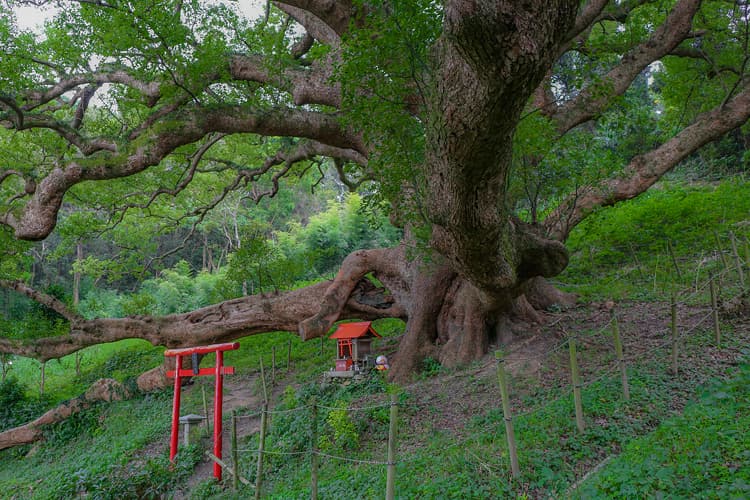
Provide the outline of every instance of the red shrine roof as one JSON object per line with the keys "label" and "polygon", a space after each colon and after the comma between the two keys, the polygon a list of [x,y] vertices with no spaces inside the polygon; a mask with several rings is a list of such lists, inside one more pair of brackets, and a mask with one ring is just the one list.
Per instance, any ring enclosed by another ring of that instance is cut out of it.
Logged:
{"label": "red shrine roof", "polygon": [[343,323],[339,325],[337,329],[330,337],[332,339],[349,339],[366,337],[368,336],[381,337],[372,327],[370,322],[355,322],[351,323]]}

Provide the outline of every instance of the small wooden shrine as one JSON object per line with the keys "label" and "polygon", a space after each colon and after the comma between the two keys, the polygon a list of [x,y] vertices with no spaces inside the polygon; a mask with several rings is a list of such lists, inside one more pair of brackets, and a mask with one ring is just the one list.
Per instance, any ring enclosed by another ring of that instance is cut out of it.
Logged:
{"label": "small wooden shrine", "polygon": [[370,364],[371,345],[372,339],[381,337],[372,327],[371,322],[356,322],[352,323],[343,323],[339,325],[336,331],[329,338],[337,340],[337,353],[336,366],[332,375],[337,376],[342,376],[353,375],[354,372],[362,370]]}

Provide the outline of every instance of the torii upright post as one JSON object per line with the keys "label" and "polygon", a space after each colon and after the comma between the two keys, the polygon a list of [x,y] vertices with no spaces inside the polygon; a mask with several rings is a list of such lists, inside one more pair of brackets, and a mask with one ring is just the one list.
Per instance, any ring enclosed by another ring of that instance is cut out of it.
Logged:
{"label": "torii upright post", "polygon": [[[187,377],[209,375],[215,376],[214,406],[214,454],[217,458],[222,459],[222,421],[223,399],[223,375],[234,374],[234,367],[223,365],[223,351],[239,349],[239,343],[225,343],[198,347],[166,350],[164,354],[168,357],[175,357],[175,370],[167,372],[167,376],[175,378],[174,388],[173,409],[170,448],[170,461],[174,462],[178,447],[181,387],[181,377]],[[215,367],[198,369],[198,356],[208,354],[213,352],[217,355]],[[186,356],[193,356],[193,370],[182,369],[182,359]],[[221,480],[222,471],[220,465],[214,461],[214,476],[217,480]]]}

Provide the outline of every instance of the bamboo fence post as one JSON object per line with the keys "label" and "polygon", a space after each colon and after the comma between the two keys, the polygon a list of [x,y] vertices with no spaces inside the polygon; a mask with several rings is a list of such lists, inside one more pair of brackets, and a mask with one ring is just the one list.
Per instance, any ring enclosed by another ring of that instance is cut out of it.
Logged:
{"label": "bamboo fence post", "polygon": [[506,435],[511,465],[512,476],[517,480],[520,476],[520,470],[518,460],[516,442],[509,397],[509,393],[507,385],[507,379],[504,364],[505,360],[503,351],[496,351],[495,356],[498,362],[498,382],[500,387]]}
{"label": "bamboo fence post", "polygon": [[256,479],[255,488],[255,500],[260,500],[261,495],[263,472],[263,456],[265,444],[266,430],[267,420],[268,404],[264,403],[262,407],[258,454],[257,459]]}
{"label": "bamboo fence post", "polygon": [[740,285],[743,290],[745,289],[745,280],[744,273],[741,260],[738,252],[736,238],[733,232],[729,232],[730,236],[731,248],[738,274],[739,275]]}
{"label": "bamboo fence post", "polygon": [[203,425],[206,435],[210,435],[209,413],[206,395],[206,391],[205,386],[201,385],[202,399],[205,418]]}
{"label": "bamboo fence post", "polygon": [[627,367],[624,359],[622,341],[621,343],[620,330],[614,307],[611,311],[612,325],[612,330],[616,354],[621,375],[621,380],[623,395],[623,399],[628,402],[630,398],[629,385],[627,375]]}
{"label": "bamboo fence post", "polygon": [[231,437],[232,460],[232,464],[234,471],[233,477],[232,478],[233,488],[236,492],[239,487],[239,465],[237,443],[237,411],[235,408],[232,412]]}
{"label": "bamboo fence post", "polygon": [[290,339],[288,342],[287,357],[287,361],[286,370],[287,374],[289,372],[291,368],[292,350],[292,342]]}
{"label": "bamboo fence post", "polygon": [[260,367],[262,387],[264,404],[268,405],[268,397],[267,390],[265,373],[264,368],[262,357],[259,358],[260,362]]}
{"label": "bamboo fence post", "polygon": [[271,386],[275,388],[276,379],[275,381],[276,373],[276,346],[272,346],[272,363],[271,382]]}
{"label": "bamboo fence post", "polygon": [[682,281],[682,274],[678,265],[678,264],[674,250],[670,239],[667,239],[667,243],[668,251],[670,255],[675,269],[679,280]]}
{"label": "bamboo fence post", "polygon": [[726,257],[723,252],[720,239],[718,232],[715,229],[713,232],[714,234],[717,247],[717,250],[721,259],[725,269],[729,269],[729,265],[727,261]]}
{"label": "bamboo fence post", "polygon": [[316,401],[314,399],[311,406],[311,455],[311,500],[317,500],[318,496],[318,442],[318,436],[317,423],[318,409]]}
{"label": "bamboo fence post", "polygon": [[671,316],[671,320],[670,324],[672,341],[671,364],[671,371],[673,375],[678,375],[678,343],[677,320],[677,310],[676,295],[674,290],[671,295],[671,302],[670,306]]}
{"label": "bamboo fence post", "polygon": [[577,360],[577,356],[575,336],[570,336],[569,341],[570,364],[576,417],[576,424],[579,432],[584,432],[585,426],[583,414],[581,390],[582,387]]}
{"label": "bamboo fence post", "polygon": [[719,321],[718,308],[717,303],[718,301],[716,288],[713,275],[710,275],[710,282],[709,280],[710,287],[711,303],[713,323],[715,340],[716,346],[719,347],[721,339],[721,333]]}
{"label": "bamboo fence post", "polygon": [[397,423],[398,417],[397,394],[391,394],[390,409],[390,417],[388,443],[387,460],[387,473],[386,496],[386,500],[392,500],[395,498],[396,450]]}

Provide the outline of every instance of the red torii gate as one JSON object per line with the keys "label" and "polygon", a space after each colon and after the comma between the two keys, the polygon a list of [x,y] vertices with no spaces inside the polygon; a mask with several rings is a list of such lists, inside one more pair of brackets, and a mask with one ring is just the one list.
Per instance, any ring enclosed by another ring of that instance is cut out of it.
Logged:
{"label": "red torii gate", "polygon": [[[223,365],[223,352],[238,349],[240,344],[235,342],[179,349],[169,349],[163,354],[167,357],[175,357],[175,370],[167,371],[167,377],[175,377],[170,449],[170,461],[174,462],[178,447],[181,382],[182,377],[187,377],[209,375],[215,375],[214,408],[214,454],[217,458],[222,459],[222,420],[223,398],[223,375],[234,375],[234,367]],[[216,352],[216,363],[214,368],[198,368],[198,356],[207,354]],[[182,359],[187,355],[192,356],[192,370],[182,368]],[[214,476],[217,480],[221,480],[222,469],[218,463],[214,462]]]}

